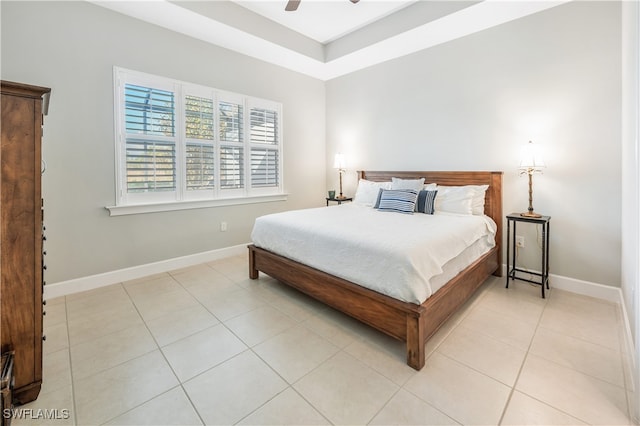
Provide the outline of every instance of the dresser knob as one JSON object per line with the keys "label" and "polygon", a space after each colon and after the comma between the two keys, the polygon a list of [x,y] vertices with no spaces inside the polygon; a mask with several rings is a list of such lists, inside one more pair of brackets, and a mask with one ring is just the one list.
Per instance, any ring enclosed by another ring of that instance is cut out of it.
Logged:
{"label": "dresser knob", "polygon": [[45,265],[43,265],[43,269],[46,270],[47,268],[47,266]]}
{"label": "dresser knob", "polygon": [[45,251],[47,250],[43,251],[43,255],[47,256],[45,255],[47,255],[47,251]]}
{"label": "dresser knob", "polygon": [[42,304],[44,305],[42,306],[46,306],[47,302],[46,300],[43,300]]}
{"label": "dresser knob", "polygon": [[42,338],[43,341],[46,341],[46,335],[43,335]]}
{"label": "dresser knob", "polygon": [[43,241],[46,241],[47,239],[45,235],[42,236]]}
{"label": "dresser knob", "polygon": [[43,311],[43,316],[47,315],[46,314],[46,311]]}

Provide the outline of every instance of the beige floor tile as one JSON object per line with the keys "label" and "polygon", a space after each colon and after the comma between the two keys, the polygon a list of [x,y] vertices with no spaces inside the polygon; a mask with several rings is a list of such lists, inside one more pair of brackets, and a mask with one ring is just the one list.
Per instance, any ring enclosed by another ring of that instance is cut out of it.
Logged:
{"label": "beige floor tile", "polygon": [[174,425],[178,426],[197,425],[202,425],[200,418],[188,399],[182,388],[178,386],[121,415],[107,423],[107,425]]}
{"label": "beige floor tile", "polygon": [[64,299],[62,297],[62,303],[49,303],[47,300],[47,304],[43,306],[43,323],[44,327],[47,327],[63,323],[66,323],[67,319],[66,310],[66,303],[64,303]]}
{"label": "beige floor tile", "polygon": [[132,302],[122,303],[115,306],[96,311],[76,318],[68,322],[70,344],[73,346],[87,342],[104,336],[109,334],[137,326],[142,325],[143,321]]}
{"label": "beige floor tile", "polygon": [[183,384],[183,387],[205,424],[233,424],[244,418],[285,389],[288,385],[251,351],[246,351]]}
{"label": "beige floor tile", "polygon": [[69,347],[68,327],[66,323],[61,323],[51,326],[43,327],[43,334],[45,338],[43,342],[43,353],[46,354],[56,352]]}
{"label": "beige floor tile", "polygon": [[515,391],[512,395],[502,420],[501,425],[571,425],[581,425],[586,424],[579,420],[548,405],[519,392]]}
{"label": "beige floor tile", "polygon": [[625,386],[622,355],[618,352],[603,346],[558,333],[548,329],[541,327],[537,331],[531,347],[530,353],[600,379],[621,387]]}
{"label": "beige floor tile", "polygon": [[69,321],[80,319],[99,311],[105,311],[111,309],[116,310],[125,305],[131,305],[131,300],[121,284],[116,284],[81,293],[78,293],[67,297],[67,315]]}
{"label": "beige floor tile", "polygon": [[177,311],[199,305],[198,301],[184,289],[169,291],[153,295],[150,295],[146,298],[134,301],[139,312],[145,321],[149,321],[154,319],[171,313]]}
{"label": "beige floor tile", "polygon": [[56,352],[46,354],[43,358],[43,380],[41,390],[41,395],[50,392],[56,392],[60,389],[64,389],[69,387],[72,385],[71,374],[71,367],[69,349],[67,348]]}
{"label": "beige floor tile", "polygon": [[391,399],[369,424],[372,425],[414,425],[418,426],[431,425],[458,425],[458,423],[432,406],[401,388]]}
{"label": "beige floor tile", "polygon": [[624,389],[600,380],[533,355],[528,355],[524,366],[516,385],[516,389],[532,397],[548,404],[589,424],[627,424],[628,420],[626,395]]}
{"label": "beige floor tile", "polygon": [[305,327],[298,325],[283,332],[255,346],[253,350],[289,383],[293,383],[308,373],[337,352],[339,348]]}
{"label": "beige floor tile", "polygon": [[296,392],[291,388],[287,388],[271,400],[242,420],[237,424],[244,425],[327,425],[331,424],[316,410]]}
{"label": "beige floor tile", "polygon": [[405,344],[383,334],[381,338],[376,339],[356,340],[343,350],[392,381],[397,385],[402,386],[411,377],[416,374],[416,370],[408,366],[406,362],[406,355]]}
{"label": "beige floor tile", "polygon": [[494,285],[488,290],[479,305],[486,309],[491,310],[511,318],[521,321],[532,322],[537,324],[547,303],[547,299],[542,299],[539,286],[535,287],[535,294],[532,294],[529,283],[523,283],[516,281],[514,285],[511,281],[509,289],[504,287],[505,282],[501,281],[501,285]]}
{"label": "beige floor tile", "polygon": [[214,283],[210,282],[192,285],[186,288],[189,293],[203,304],[208,301],[215,301],[225,294],[235,292],[240,290],[243,288],[224,277],[224,279],[217,281]]}
{"label": "beige floor tile", "polygon": [[264,306],[233,318],[225,322],[226,326],[250,347],[254,346],[296,325],[295,321],[272,307],[268,306]]}
{"label": "beige floor tile", "polygon": [[221,321],[226,321],[233,318],[254,310],[261,307],[265,306],[265,302],[258,296],[246,290],[240,288],[234,285],[234,291],[228,291],[208,297],[200,297],[199,299],[204,306]]}
{"label": "beige floor tile", "polygon": [[47,306],[50,305],[66,304],[66,297],[64,296],[60,296],[58,297],[52,298],[48,298],[46,299],[47,303]]}
{"label": "beige floor tile", "polygon": [[73,368],[73,376],[75,380],[84,378],[153,351],[158,348],[150,333],[144,325],[139,325],[123,330],[71,347],[71,360]]}
{"label": "beige floor tile", "polygon": [[218,287],[222,287],[233,282],[223,274],[206,264],[202,264],[170,272],[171,276],[178,282],[186,288],[198,285],[209,285]]}
{"label": "beige floor tile", "polygon": [[540,322],[540,326],[559,333],[604,346],[615,351],[620,351],[621,346],[620,343],[618,329],[619,325],[616,315],[601,315],[595,312],[589,314],[585,312],[581,312],[583,308],[577,309],[557,304],[551,305],[551,302],[544,311]]}
{"label": "beige floor tile", "polygon": [[358,337],[355,333],[341,325],[344,315],[329,309],[319,312],[305,320],[302,324],[325,338],[338,347],[343,348],[349,345]]}
{"label": "beige floor tile", "polygon": [[35,401],[14,408],[14,415],[11,425],[16,426],[57,425],[63,426],[66,425],[74,425],[76,417],[74,411],[72,386],[58,388],[56,392],[41,393]]}
{"label": "beige floor tile", "polygon": [[183,382],[221,363],[246,350],[247,346],[243,343],[226,328],[221,323],[161,348],[163,352],[179,379]]}
{"label": "beige floor tile", "polygon": [[166,315],[147,321],[147,326],[160,346],[164,346],[208,328],[220,322],[208,311],[202,306],[199,305],[172,312]]}
{"label": "beige floor tile", "polygon": [[313,371],[294,384],[294,388],[322,414],[334,424],[364,424],[368,422],[375,416],[398,389],[397,385],[344,352],[339,352],[332,358],[325,362]]}
{"label": "beige floor tile", "polygon": [[176,281],[170,274],[162,274],[160,275],[154,275],[147,280],[139,279],[122,283],[123,286],[132,300],[139,300],[157,294],[182,289],[181,284]]}
{"label": "beige floor tile", "polygon": [[485,334],[499,341],[516,347],[524,351],[528,350],[536,328],[536,324],[512,318],[491,310],[486,309],[482,306],[478,305],[466,316],[460,324],[471,330]]}
{"label": "beige floor tile", "polygon": [[178,385],[178,381],[162,355],[158,350],[83,379],[78,380],[74,379],[74,387],[77,415],[76,419],[79,425],[98,424],[104,423],[161,394]]}
{"label": "beige floor tile", "polygon": [[437,351],[499,381],[508,386],[513,386],[524,361],[526,351],[520,349],[497,340],[481,332],[468,329],[464,325],[460,325],[446,338]]}
{"label": "beige floor tile", "polygon": [[458,422],[465,424],[498,424],[510,392],[510,388],[499,382],[435,351],[432,356],[427,359],[425,367],[416,375],[408,381],[404,388],[444,413]]}

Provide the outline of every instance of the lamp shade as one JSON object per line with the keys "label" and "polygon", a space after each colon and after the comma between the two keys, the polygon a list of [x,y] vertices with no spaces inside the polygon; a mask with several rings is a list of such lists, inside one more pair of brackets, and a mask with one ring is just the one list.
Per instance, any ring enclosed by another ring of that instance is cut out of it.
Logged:
{"label": "lamp shade", "polygon": [[344,154],[338,153],[336,153],[334,159],[334,166],[332,166],[336,169],[345,169],[346,165],[345,158]]}
{"label": "lamp shade", "polygon": [[530,142],[523,146],[521,154],[521,159],[519,169],[523,171],[539,172],[546,167],[542,154],[541,146]]}

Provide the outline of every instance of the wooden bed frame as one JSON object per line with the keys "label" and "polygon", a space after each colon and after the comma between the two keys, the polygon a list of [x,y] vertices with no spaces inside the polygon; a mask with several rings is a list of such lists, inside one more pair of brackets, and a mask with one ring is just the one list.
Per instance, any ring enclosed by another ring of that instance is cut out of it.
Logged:
{"label": "wooden bed frame", "polygon": [[438,329],[475,291],[491,274],[502,276],[502,255],[501,251],[502,233],[502,172],[471,171],[467,172],[414,172],[402,171],[392,172],[364,171],[359,173],[360,178],[372,181],[390,181],[392,177],[407,179],[425,177],[425,182],[451,186],[464,185],[489,185],[485,198],[485,213],[497,223],[496,246],[457,275],[420,305],[400,301],[263,249],[249,245],[249,274],[251,279],[257,279],[260,271],[399,340],[406,342],[407,364],[418,371],[425,365],[425,343]]}

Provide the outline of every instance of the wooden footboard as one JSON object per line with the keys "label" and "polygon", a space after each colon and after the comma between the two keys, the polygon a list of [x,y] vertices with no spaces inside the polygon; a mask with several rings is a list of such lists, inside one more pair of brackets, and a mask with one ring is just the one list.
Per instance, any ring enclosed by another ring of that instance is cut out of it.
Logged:
{"label": "wooden footboard", "polygon": [[435,182],[442,185],[489,185],[485,202],[485,213],[494,219],[498,227],[496,246],[461,272],[420,305],[400,301],[360,286],[356,284],[252,245],[249,246],[249,277],[257,280],[260,271],[298,290],[395,338],[406,342],[407,365],[419,370],[425,365],[425,343],[454,312],[460,307],[491,274],[500,275],[502,214],[501,191],[501,172],[362,172],[360,177],[380,181],[395,176],[404,178],[425,177],[427,182]]}

